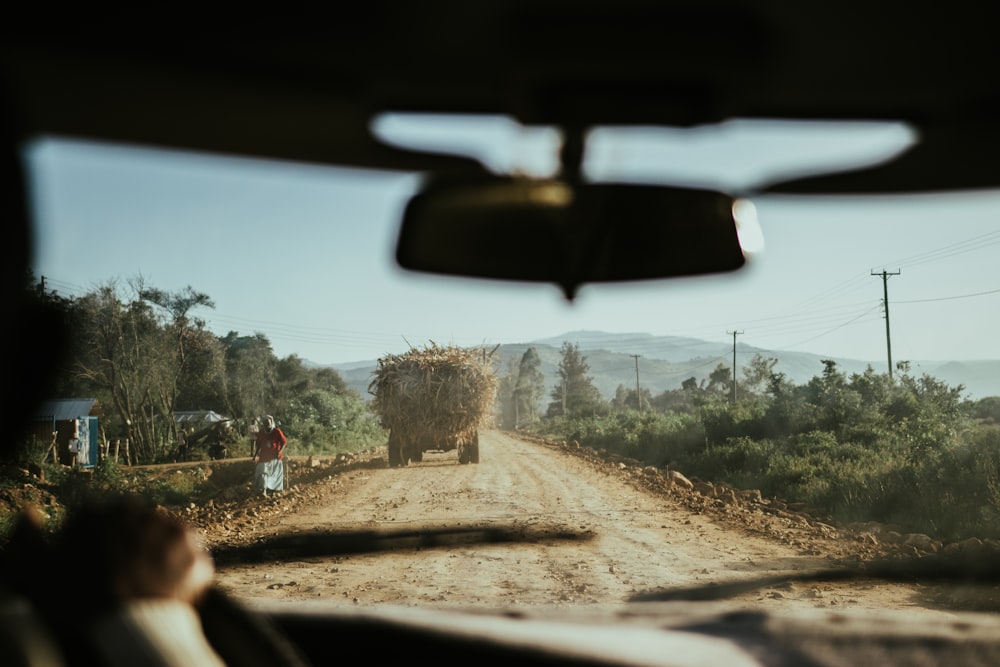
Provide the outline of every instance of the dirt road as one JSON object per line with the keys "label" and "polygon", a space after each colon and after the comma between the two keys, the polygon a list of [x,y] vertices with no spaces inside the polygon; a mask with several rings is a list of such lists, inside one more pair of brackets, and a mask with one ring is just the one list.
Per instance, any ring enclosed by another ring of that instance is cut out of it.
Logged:
{"label": "dirt road", "polygon": [[[316,531],[372,530],[376,532],[438,528],[500,527],[529,535],[547,531],[573,534],[577,539],[530,540],[524,543],[478,544],[333,557],[282,557],[251,565],[218,564],[220,586],[251,607],[277,604],[368,605],[380,604],[497,609],[528,606],[595,605],[616,607],[635,594],[665,587],[686,586],[826,567],[852,552],[854,541],[829,528],[765,514],[756,509],[695,502],[683,493],[643,482],[643,476],[623,465],[599,464],[556,447],[516,439],[500,432],[482,433],[480,465],[458,465],[455,453],[427,454],[423,462],[403,468],[369,467],[330,475],[307,488],[300,487],[245,512],[261,519],[251,527],[212,532],[207,538],[217,549],[230,543],[250,545],[263,539]],[[748,605],[835,609],[924,608],[926,596],[921,588],[864,581],[850,584],[786,584],[759,590],[736,599]]]}

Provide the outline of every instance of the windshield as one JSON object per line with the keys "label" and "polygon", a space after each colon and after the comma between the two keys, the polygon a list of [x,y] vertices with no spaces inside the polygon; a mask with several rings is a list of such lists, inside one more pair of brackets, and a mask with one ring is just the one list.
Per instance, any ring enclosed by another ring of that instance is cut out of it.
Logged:
{"label": "windshield", "polygon": [[[763,241],[743,241],[750,262],[735,274],[582,288],[571,303],[556,287],[449,278],[404,272],[392,259],[402,211],[423,182],[420,174],[341,169],[47,138],[25,147],[36,245],[30,289],[68,314],[73,337],[50,402],[73,409],[49,417],[30,452],[35,475],[8,498],[7,517],[21,501],[41,498],[51,527],[88,490],[145,493],[195,527],[215,558],[220,587],[251,606],[386,605],[489,608],[618,606],[652,591],[765,577],[778,579],[737,595],[747,607],[905,609],[992,608],[991,595],[961,596],[944,584],[781,580],[785,575],[935,554],[989,554],[1000,535],[1000,379],[994,336],[1000,293],[1000,265],[995,261],[1000,197],[994,192],[863,198],[753,197]],[[587,171],[595,180],[685,184],[748,191],[779,176],[877,162],[906,149],[913,136],[900,124],[825,126],[738,123],[684,132],[651,128],[597,133]],[[550,131],[523,135],[477,129],[470,134],[497,171],[546,173],[557,142]],[[461,125],[431,118],[416,124],[387,118],[377,129],[390,139],[431,144]]]}

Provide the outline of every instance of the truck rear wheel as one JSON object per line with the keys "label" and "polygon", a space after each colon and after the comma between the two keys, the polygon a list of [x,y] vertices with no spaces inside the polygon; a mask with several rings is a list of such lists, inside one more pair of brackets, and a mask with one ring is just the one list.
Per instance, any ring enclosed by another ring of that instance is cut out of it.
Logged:
{"label": "truck rear wheel", "polygon": [[390,467],[397,467],[401,465],[405,465],[403,459],[402,444],[399,438],[392,433],[390,433],[387,449],[388,455],[388,462]]}
{"label": "truck rear wheel", "polygon": [[470,453],[468,446],[463,443],[458,446],[458,459],[459,463],[464,465],[469,463],[471,458]]}
{"label": "truck rear wheel", "polygon": [[479,445],[478,430],[473,435],[472,441],[469,446],[469,457],[471,462],[478,464],[480,460],[479,453]]}

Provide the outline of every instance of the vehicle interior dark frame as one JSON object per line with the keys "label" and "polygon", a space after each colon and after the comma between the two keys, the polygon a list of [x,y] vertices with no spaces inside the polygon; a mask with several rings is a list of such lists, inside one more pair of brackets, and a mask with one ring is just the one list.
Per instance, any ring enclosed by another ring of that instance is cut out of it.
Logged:
{"label": "vehicle interior dark frame", "polygon": [[[55,320],[22,298],[34,242],[21,151],[25,142],[45,135],[350,167],[420,172],[441,181],[494,183],[496,176],[473,158],[398,148],[381,143],[370,128],[377,115],[390,112],[506,115],[525,125],[557,126],[564,134],[562,179],[582,188],[579,166],[589,128],[617,125],[695,127],[736,119],[801,120],[882,120],[908,123],[920,138],[916,146],[888,163],[832,174],[795,174],[751,192],[725,194],[868,195],[986,189],[1000,186],[1000,5],[962,0],[948,3],[858,2],[821,3],[688,1],[682,2],[557,0],[417,3],[374,0],[314,16],[285,16],[244,8],[219,20],[209,12],[103,12],[81,8],[63,13],[26,10],[5,23],[0,48],[0,107],[5,143],[3,199],[8,256],[3,265],[10,348],[25,352],[8,358],[3,404],[16,420],[42,398],[63,336]],[[510,658],[531,664],[602,662],[442,629],[433,632],[361,615],[308,616],[282,612],[271,618],[312,662],[426,655],[443,665]],[[718,635],[735,634],[763,646],[764,629],[741,615],[733,624],[690,624],[689,631]],[[233,639],[263,620],[234,608],[218,632]],[[244,655],[247,664],[283,662],[281,651]],[[704,266],[685,266],[683,275],[718,269],[707,252]],[[930,648],[941,662],[958,641]],[[919,641],[893,643],[903,653]],[[780,664],[797,664],[791,651]]]}

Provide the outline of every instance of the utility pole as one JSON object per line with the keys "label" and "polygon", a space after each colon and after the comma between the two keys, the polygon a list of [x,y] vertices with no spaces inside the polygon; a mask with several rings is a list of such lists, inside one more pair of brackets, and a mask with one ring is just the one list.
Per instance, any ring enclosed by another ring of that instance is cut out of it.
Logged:
{"label": "utility pole", "polygon": [[733,375],[731,397],[731,403],[736,404],[737,396],[736,384],[737,380],[736,373],[737,372],[736,365],[736,336],[745,333],[742,331],[736,331],[728,332],[727,330],[727,334],[731,334],[733,337]]}
{"label": "utility pole", "polygon": [[516,432],[519,428],[519,394],[516,388],[513,392],[514,414],[514,429]]}
{"label": "utility pole", "polygon": [[643,410],[640,389],[638,360],[641,355],[633,354],[632,356],[635,361],[636,379],[636,389],[637,403],[638,409],[641,413]]}
{"label": "utility pole", "polygon": [[893,368],[891,350],[889,307],[887,284],[888,277],[894,275],[901,275],[899,270],[893,273],[887,272],[884,268],[880,274],[871,270],[871,275],[876,276],[881,276],[883,280],[884,300],[886,339],[887,350],[888,372],[891,381],[893,378]]}

